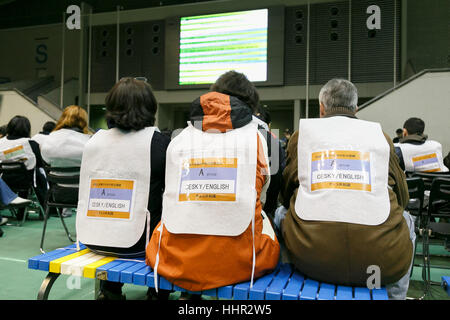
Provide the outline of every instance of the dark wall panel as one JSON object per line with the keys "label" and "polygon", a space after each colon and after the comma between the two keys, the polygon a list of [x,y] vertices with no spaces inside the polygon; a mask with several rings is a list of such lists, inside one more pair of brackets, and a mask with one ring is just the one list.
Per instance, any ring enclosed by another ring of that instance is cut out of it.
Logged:
{"label": "dark wall panel", "polygon": [[[164,89],[164,21],[151,21],[142,23],[131,23],[120,25],[119,43],[119,79],[123,77],[146,77],[153,88],[159,90]],[[115,83],[116,65],[116,25],[93,27],[92,52],[91,81],[91,92],[108,92]]]}
{"label": "dark wall panel", "polygon": [[348,2],[337,2],[320,4],[311,6],[311,23],[310,46],[310,84],[323,84],[332,78],[347,78],[348,72]]}
{"label": "dark wall panel", "polygon": [[307,6],[287,7],[285,11],[285,79],[284,81],[285,85],[298,85],[306,83],[306,65],[307,31]]}
{"label": "dark wall panel", "polygon": [[[352,1],[352,75],[351,79],[355,82],[374,82],[393,81],[394,39],[394,1],[390,0],[379,0],[375,1],[365,0]],[[367,8],[372,4],[379,5],[381,14],[381,29],[368,30],[366,24],[367,18],[371,15],[366,13]],[[397,27],[397,65],[399,65],[399,34],[400,28]],[[401,26],[399,16],[400,10],[400,6],[398,2],[397,9],[397,26]]]}

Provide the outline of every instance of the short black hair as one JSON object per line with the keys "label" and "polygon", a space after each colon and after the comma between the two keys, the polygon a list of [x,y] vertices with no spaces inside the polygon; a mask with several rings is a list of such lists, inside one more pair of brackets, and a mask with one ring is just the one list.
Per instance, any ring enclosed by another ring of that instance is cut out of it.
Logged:
{"label": "short black hair", "polygon": [[6,131],[7,125],[2,125],[4,126],[0,126],[0,136],[4,136],[6,135]]}
{"label": "short black hair", "polygon": [[26,117],[18,115],[17,115],[11,119],[7,125],[6,132],[7,136],[13,136],[23,138],[30,138],[31,126],[29,119]]}
{"label": "short black hair", "polygon": [[257,110],[256,112],[256,116],[263,121],[268,124],[272,123],[271,122],[271,116],[269,111],[268,110],[267,106],[262,106],[260,105]]}
{"label": "short black hair", "polygon": [[155,116],[157,109],[157,102],[151,87],[147,82],[128,77],[122,79],[112,87],[105,100],[106,109],[107,111],[105,117],[109,127],[115,127],[126,130],[140,130],[146,127],[153,126],[155,121]]}
{"label": "short black hair", "polygon": [[56,123],[52,121],[50,121],[46,122],[43,126],[43,129],[42,129],[44,133],[48,133],[52,132],[55,127],[56,127]]}
{"label": "short black hair", "polygon": [[245,103],[251,108],[254,114],[258,110],[259,104],[259,95],[253,83],[249,81],[245,74],[237,72],[233,70],[225,73],[221,75],[211,87],[210,90],[236,97],[240,100]]}
{"label": "short black hair", "polygon": [[425,128],[425,124],[423,120],[419,118],[413,117],[405,121],[403,128],[405,128],[408,132],[408,134],[423,134]]}

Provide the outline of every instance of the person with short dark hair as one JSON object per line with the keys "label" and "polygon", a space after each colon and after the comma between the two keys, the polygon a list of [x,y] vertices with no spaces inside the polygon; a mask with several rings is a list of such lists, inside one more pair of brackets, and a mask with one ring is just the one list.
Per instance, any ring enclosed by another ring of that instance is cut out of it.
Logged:
{"label": "person with short dark hair", "polygon": [[403,136],[395,146],[395,151],[398,157],[401,168],[406,171],[411,172],[446,172],[450,170],[444,165],[442,151],[442,145],[436,141],[428,139],[428,135],[424,134],[425,128],[425,123],[421,118],[413,117],[406,120],[403,126]]}
{"label": "person with short dark hair", "polygon": [[[43,162],[38,143],[30,139],[31,124],[28,118],[23,116],[17,115],[8,122],[6,130],[6,137],[0,138],[0,160],[7,161],[23,161],[28,173],[24,176],[14,173],[4,173],[2,177],[12,189],[19,188],[33,184],[35,185],[36,195],[41,205],[45,206],[45,199],[47,191],[47,182],[45,177],[42,173],[43,167]],[[29,193],[18,193],[23,198],[27,198]],[[20,210],[17,216],[20,220],[24,210]]]}
{"label": "person with short dark hair", "polygon": [[46,137],[52,132],[56,125],[57,124],[53,121],[47,121],[43,126],[42,131],[38,133],[31,138],[31,140],[35,141],[41,146]]}
{"label": "person with short dark hair", "polygon": [[399,128],[396,131],[396,136],[393,140],[393,143],[398,143],[399,141],[403,136],[403,129]]}
{"label": "person with short dark hair", "polygon": [[6,127],[8,126],[4,125],[2,126],[0,126],[0,138],[4,138],[2,137],[6,136]]}
{"label": "person with short dark hair", "polygon": [[[157,103],[150,85],[145,81],[128,77],[122,79],[113,86],[105,99],[107,124],[109,129],[97,131],[85,145],[81,165],[76,227],[78,240],[87,246],[93,252],[125,258],[143,257],[149,237],[161,219],[162,197],[165,187],[166,150],[171,139],[161,133],[154,125]],[[101,281],[99,300],[123,299],[122,284],[108,281]],[[95,203],[106,204],[101,210],[92,203],[94,197]],[[121,206],[121,210],[107,209],[117,205]]]}
{"label": "person with short dark hair", "polygon": [[267,136],[262,133],[252,116],[258,109],[259,97],[255,87],[242,73],[231,71],[220,76],[207,93],[203,94],[191,103],[189,124],[171,142],[167,151],[167,171],[161,223],[154,231],[150,243],[147,247],[146,263],[154,269],[155,279],[160,275],[172,283],[190,291],[202,291],[256,278],[273,271],[279,259],[279,245],[269,218],[263,209],[271,177],[267,147]]}

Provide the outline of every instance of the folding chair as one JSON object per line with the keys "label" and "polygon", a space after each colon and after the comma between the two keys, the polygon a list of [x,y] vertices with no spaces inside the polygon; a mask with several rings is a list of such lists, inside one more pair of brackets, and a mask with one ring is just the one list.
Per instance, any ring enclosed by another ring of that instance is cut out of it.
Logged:
{"label": "folding chair", "polygon": [[443,238],[448,241],[450,237],[450,223],[444,222],[431,222],[432,218],[450,218],[450,178],[438,178],[434,179],[431,186],[429,203],[428,208],[424,236],[425,240],[424,249],[424,253],[426,256],[427,280],[427,285],[432,284],[440,284],[432,281],[431,282],[430,271],[429,237],[434,234],[436,237]]}
{"label": "folding chair", "polygon": [[75,242],[72,238],[64,221],[64,217],[62,215],[62,210],[65,208],[77,208],[77,199],[72,202],[63,201],[62,199],[58,199],[58,195],[62,193],[78,195],[78,186],[74,187],[73,185],[78,185],[79,181],[80,167],[45,167],[48,183],[50,187],[47,195],[43,229],[40,246],[40,252],[45,253],[43,247],[46,229],[50,208],[55,208],[65,230],[67,236],[70,241]]}
{"label": "folding chair", "polygon": [[[422,245],[424,245],[424,241],[423,234],[425,225],[424,224],[423,210],[424,196],[425,187],[422,179],[418,177],[413,177],[411,178],[406,178],[406,182],[407,182],[410,201],[406,209],[409,213],[415,217],[415,232],[422,237]],[[423,255],[422,277],[424,281],[426,280],[425,255]],[[416,236],[414,253],[413,257],[415,257],[417,248],[417,238]],[[414,266],[421,266],[413,264],[411,269],[410,278],[412,275]]]}
{"label": "folding chair", "polygon": [[418,177],[422,178],[423,182],[424,182],[425,190],[430,190],[431,188],[432,183],[435,178],[450,178],[450,172],[414,172],[410,175],[413,177]]}
{"label": "folding chair", "polygon": [[[11,174],[23,176],[30,174],[25,166],[24,162],[20,161],[15,162],[0,162],[0,174],[13,192],[20,194],[26,194],[28,198],[35,198],[30,205],[18,206],[5,206],[16,218],[19,222],[18,221],[18,226],[22,226],[28,216],[30,207],[38,210],[40,219],[42,219],[44,211],[42,205],[37,197],[35,187],[33,181],[31,181],[23,185],[19,185],[8,179],[7,176]],[[19,221],[18,216],[16,209],[20,208],[25,208],[24,215],[23,213],[22,221]]]}

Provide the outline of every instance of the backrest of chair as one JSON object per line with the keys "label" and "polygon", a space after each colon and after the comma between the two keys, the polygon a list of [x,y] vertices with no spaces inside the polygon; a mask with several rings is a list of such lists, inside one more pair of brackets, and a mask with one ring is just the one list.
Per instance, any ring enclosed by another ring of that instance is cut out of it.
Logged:
{"label": "backrest of chair", "polygon": [[19,174],[23,173],[26,174],[28,170],[27,170],[25,165],[23,161],[15,161],[13,162],[0,162],[0,173],[15,173]]}
{"label": "backrest of chair", "polygon": [[78,184],[80,176],[80,167],[50,167],[46,166],[45,169],[47,180],[50,185],[55,184]]}
{"label": "backrest of chair", "polygon": [[419,200],[419,204],[418,209],[421,209],[423,206],[424,198],[424,194],[425,188],[424,183],[422,179],[418,177],[413,177],[409,178],[406,178],[406,180],[408,187],[409,196],[410,200],[415,199]]}
{"label": "backrest of chair", "polygon": [[33,181],[26,179],[20,180],[19,185],[17,182],[18,177],[25,177],[29,175],[29,172],[26,167],[23,161],[16,161],[6,162],[2,161],[4,162],[0,162],[0,175],[10,187],[14,192],[25,192],[29,190],[32,186]]}
{"label": "backrest of chair", "polygon": [[450,178],[450,172],[414,172],[413,174],[412,172],[412,177],[418,177],[422,178],[423,182],[424,182],[425,190],[431,190],[431,186],[434,179],[437,178],[446,178],[444,179]]}
{"label": "backrest of chair", "polygon": [[438,217],[450,217],[450,178],[435,178],[432,183],[432,186],[430,191],[430,195],[428,209],[428,213],[429,217],[433,216]]}

